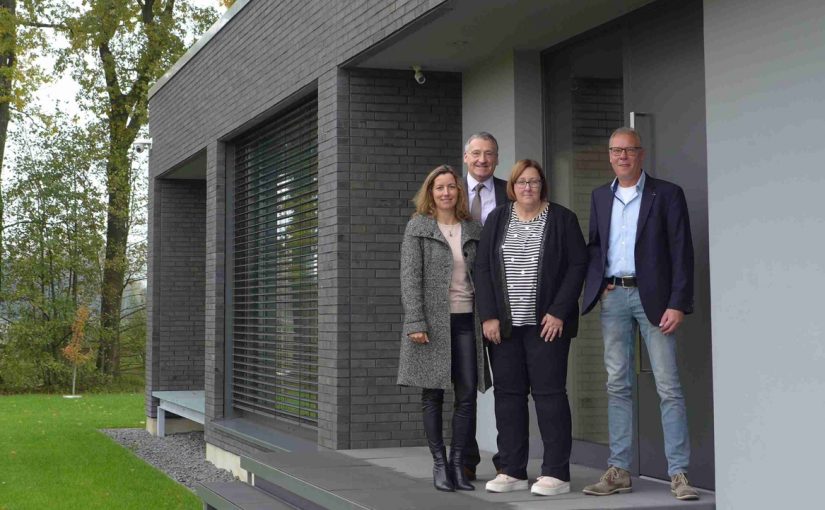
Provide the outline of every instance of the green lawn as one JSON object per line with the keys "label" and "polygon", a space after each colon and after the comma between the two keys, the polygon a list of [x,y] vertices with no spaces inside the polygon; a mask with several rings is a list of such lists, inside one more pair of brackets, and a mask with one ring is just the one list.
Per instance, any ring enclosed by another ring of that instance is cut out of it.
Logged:
{"label": "green lawn", "polygon": [[102,394],[84,396],[80,399],[65,399],[58,395],[26,395],[0,396],[0,510],[89,509],[199,509],[203,506],[194,494],[144,462],[97,430],[101,428],[126,428],[145,427],[144,396],[140,394]]}

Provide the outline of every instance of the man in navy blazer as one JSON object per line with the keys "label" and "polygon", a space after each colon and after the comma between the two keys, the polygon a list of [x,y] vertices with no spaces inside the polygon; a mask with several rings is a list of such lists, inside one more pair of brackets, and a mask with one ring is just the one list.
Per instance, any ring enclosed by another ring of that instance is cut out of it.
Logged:
{"label": "man in navy blazer", "polygon": [[633,430],[634,330],[638,327],[646,344],[659,396],[664,440],[672,493],[680,500],[698,499],[698,494],[686,478],[690,452],[685,403],[678,374],[675,333],[686,315],[693,311],[693,248],[686,201],[682,188],[672,183],[651,177],[642,170],[644,152],[640,136],[632,128],[619,128],[611,135],[608,148],[610,163],[617,178],[592,192],[588,250],[589,263],[583,300],[583,314],[589,313],[600,300],[605,365],[608,375],[608,415],[610,446],[608,469],[599,482],[584,488],[584,494],[606,495],[632,491],[629,468],[632,457]]}
{"label": "man in navy blazer", "polygon": [[472,134],[465,143],[463,159],[467,167],[467,174],[465,180],[468,202],[473,219],[484,225],[488,214],[497,207],[508,202],[506,190],[506,181],[495,177],[494,173],[498,163],[498,143],[492,134],[483,131]]}
{"label": "man in navy blazer", "polygon": [[[505,204],[509,201],[506,190],[507,182],[494,176],[495,170],[498,164],[498,143],[494,136],[487,132],[481,131],[471,135],[465,144],[463,158],[467,171],[465,179],[465,187],[467,195],[467,199],[473,219],[483,225],[489,213],[498,206]],[[475,470],[480,461],[480,454],[476,437],[476,422],[473,420],[464,457],[465,467],[465,474],[469,480],[476,480]],[[500,457],[497,452],[492,460],[497,472],[501,471]]]}

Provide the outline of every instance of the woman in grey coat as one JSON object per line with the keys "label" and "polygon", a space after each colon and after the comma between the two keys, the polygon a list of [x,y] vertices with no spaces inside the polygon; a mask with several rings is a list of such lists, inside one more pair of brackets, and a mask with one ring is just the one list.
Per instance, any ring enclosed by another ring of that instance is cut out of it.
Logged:
{"label": "woman in grey coat", "polygon": [[[463,468],[465,448],[471,430],[475,430],[476,408],[476,389],[484,391],[490,386],[481,339],[480,323],[474,318],[474,292],[471,273],[481,229],[479,224],[471,221],[461,180],[450,166],[441,165],[429,173],[414,199],[416,212],[407,224],[401,251],[401,292],[404,309],[404,320],[399,362],[398,385],[422,387],[422,407],[425,432],[434,461],[434,485],[437,490],[475,490],[467,479]],[[448,463],[442,433],[442,408],[444,392],[452,384],[455,393],[450,456]]]}

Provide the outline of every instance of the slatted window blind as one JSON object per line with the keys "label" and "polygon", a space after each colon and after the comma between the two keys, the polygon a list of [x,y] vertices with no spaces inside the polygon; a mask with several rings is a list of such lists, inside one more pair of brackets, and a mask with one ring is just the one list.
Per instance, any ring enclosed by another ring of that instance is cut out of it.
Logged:
{"label": "slatted window blind", "polygon": [[312,426],[317,426],[318,309],[317,286],[318,189],[317,184],[317,99],[313,97],[291,108],[276,119],[237,140],[235,152],[234,201],[234,257],[232,323],[232,396],[233,408],[265,416],[273,416]]}

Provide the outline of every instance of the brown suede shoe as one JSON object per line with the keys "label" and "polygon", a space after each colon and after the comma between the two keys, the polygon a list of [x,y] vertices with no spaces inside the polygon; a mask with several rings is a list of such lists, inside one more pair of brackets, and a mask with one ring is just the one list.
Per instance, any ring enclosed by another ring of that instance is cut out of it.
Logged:
{"label": "brown suede shoe", "polygon": [[598,483],[586,486],[582,492],[588,495],[601,496],[631,492],[632,490],[632,484],[630,474],[628,471],[614,466],[610,466],[601,478]]}
{"label": "brown suede shoe", "polygon": [[671,492],[678,500],[695,500],[699,499],[698,491],[690,485],[685,473],[678,473],[671,478]]}
{"label": "brown suede shoe", "polygon": [[475,470],[467,466],[463,467],[465,475],[465,476],[468,481],[473,481],[477,480]]}

